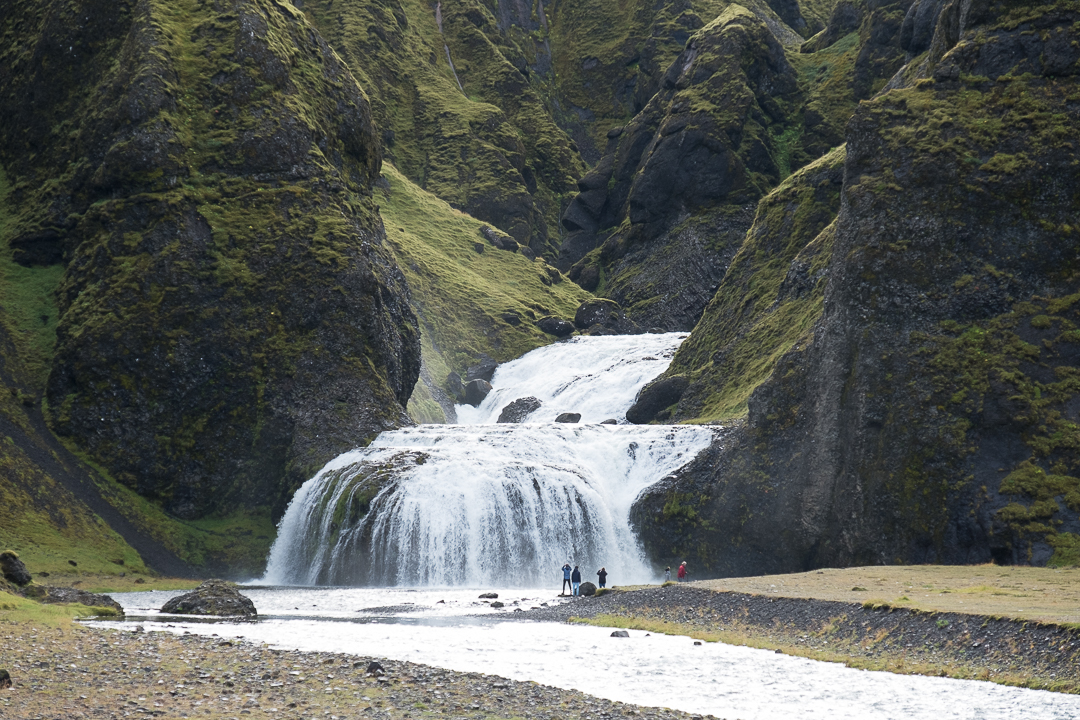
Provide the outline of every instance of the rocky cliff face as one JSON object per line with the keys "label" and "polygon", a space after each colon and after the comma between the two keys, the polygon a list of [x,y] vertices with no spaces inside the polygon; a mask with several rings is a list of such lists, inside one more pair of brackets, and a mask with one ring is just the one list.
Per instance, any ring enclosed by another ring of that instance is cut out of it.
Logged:
{"label": "rocky cliff face", "polygon": [[[1039,4],[963,0],[940,7],[929,46],[891,90],[858,107],[848,127],[843,181],[820,317],[749,398],[749,417],[683,475],[667,481],[635,508],[649,546],[662,558],[690,552],[714,572],[738,573],[792,570],[827,564],[914,562],[1077,562],[1080,458],[1077,454],[1076,330],[1080,284],[1074,240],[1080,170],[1072,151],[1080,140],[1079,52],[1075,43],[1077,11],[1069,2]],[[921,3],[905,16],[920,18]]]}
{"label": "rocky cliff face", "polygon": [[366,97],[345,65],[300,14],[285,4],[248,0],[223,5],[202,1],[103,3],[11,3],[0,25],[4,46],[0,70],[0,155],[12,185],[9,200],[17,211],[9,241],[18,262],[28,265],[63,263],[55,353],[46,389],[52,427],[142,494],[161,501],[169,512],[190,519],[225,505],[283,503],[313,467],[380,430],[407,422],[403,409],[419,371],[418,333],[404,280],[388,252],[370,189],[379,169],[380,151]]}

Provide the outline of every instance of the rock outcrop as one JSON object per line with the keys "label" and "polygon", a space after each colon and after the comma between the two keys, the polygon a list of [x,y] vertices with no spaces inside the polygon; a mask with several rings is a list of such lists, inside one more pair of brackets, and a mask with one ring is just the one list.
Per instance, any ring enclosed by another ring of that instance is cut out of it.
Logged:
{"label": "rock outcrop", "polygon": [[635,520],[661,562],[673,552],[690,554],[710,573],[784,572],[818,566],[906,562],[1075,564],[1080,557],[1080,462],[1073,439],[1080,392],[1073,378],[1080,355],[1080,268],[1074,252],[1080,171],[1070,150],[1080,144],[1080,119],[1075,101],[1080,54],[1075,44],[1077,13],[1067,2],[1032,8],[1027,4],[971,0],[942,8],[929,49],[915,74],[858,108],[848,127],[843,186],[826,264],[811,261],[808,288],[812,296],[825,278],[820,317],[788,350],[749,398],[747,420],[733,425],[724,442],[648,493],[634,509]]}
{"label": "rock outcrop", "polygon": [[63,263],[64,275],[58,291],[60,318],[47,389],[51,425],[124,483],[184,519],[257,501],[283,508],[294,488],[327,459],[389,427],[409,423],[403,411],[419,371],[419,335],[404,281],[384,243],[384,232],[369,191],[379,171],[380,151],[366,96],[339,58],[291,5],[245,0],[227,9],[203,1],[182,12],[167,3],[82,1],[74,13],[58,2],[12,2],[1,21],[3,30],[40,28],[4,48],[0,63],[0,153],[17,213],[10,243],[24,265]]}
{"label": "rock outcrop", "polygon": [[161,613],[222,616],[253,616],[257,614],[256,609],[251,600],[240,593],[233,584],[220,580],[208,580],[199,585],[195,590],[173,598],[166,602],[161,609]]}
{"label": "rock outcrop", "polygon": [[690,36],[685,49],[666,71],[657,92],[628,125],[612,132],[604,158],[577,184],[580,191],[563,216],[563,226],[571,233],[564,242],[558,265],[587,290],[596,290],[602,273],[606,278],[604,294],[620,303],[634,321],[646,327],[688,330],[695,324],[723,276],[748,227],[754,203],[781,179],[779,136],[792,124],[785,108],[800,101],[796,73],[785,56],[784,49],[761,19],[741,6],[731,4],[718,18]]}
{"label": "rock outcrop", "polygon": [[4,579],[18,586],[24,586],[30,583],[33,579],[24,564],[14,552],[8,550],[0,553],[0,573]]}
{"label": "rock outcrop", "polygon": [[102,615],[119,616],[124,615],[123,607],[109,595],[93,593],[71,587],[33,586],[27,589],[27,596],[47,604],[79,604],[89,607],[102,609]]}
{"label": "rock outcrop", "polygon": [[498,418],[497,423],[521,423],[533,412],[541,407],[541,401],[534,397],[530,396],[523,398],[519,398],[513,401],[503,408]]}

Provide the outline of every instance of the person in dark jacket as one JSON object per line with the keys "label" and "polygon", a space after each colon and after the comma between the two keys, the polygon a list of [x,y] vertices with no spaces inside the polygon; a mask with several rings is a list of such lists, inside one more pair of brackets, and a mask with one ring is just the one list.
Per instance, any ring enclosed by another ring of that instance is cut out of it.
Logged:
{"label": "person in dark jacket", "polygon": [[563,584],[559,595],[564,595],[568,585],[572,590],[571,579],[571,567],[568,561],[562,568],[563,578]]}
{"label": "person in dark jacket", "polygon": [[605,588],[606,586],[607,570],[603,567],[597,572],[598,578],[598,588]]}
{"label": "person in dark jacket", "polygon": [[579,567],[575,565],[571,574],[572,586],[572,594],[575,596],[579,595],[579,591],[581,580],[581,575]]}

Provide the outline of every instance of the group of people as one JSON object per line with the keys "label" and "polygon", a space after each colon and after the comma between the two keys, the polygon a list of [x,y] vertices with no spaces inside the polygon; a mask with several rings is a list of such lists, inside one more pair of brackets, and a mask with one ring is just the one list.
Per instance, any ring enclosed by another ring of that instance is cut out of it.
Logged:
{"label": "group of people", "polygon": [[[688,579],[687,562],[683,561],[677,570],[677,582],[686,582]],[[671,569],[669,565],[665,569],[665,582],[669,582],[671,578]]]}
{"label": "group of people", "polygon": [[[581,572],[579,566],[575,564],[572,568],[568,560],[562,568],[563,576],[563,583],[560,594],[564,594],[568,585],[570,586],[572,595],[577,597],[580,593],[581,577]],[[598,588],[606,588],[606,583],[607,573],[606,568],[602,567],[597,571],[598,579]]]}
{"label": "group of people", "polygon": [[[560,594],[565,594],[567,587],[570,587],[572,596],[580,595],[581,573],[578,565],[571,566],[568,560],[562,568],[563,582]],[[683,561],[677,569],[677,582],[686,582],[688,579],[687,562]],[[598,579],[598,588],[606,588],[607,570],[602,567],[597,571]],[[665,570],[665,583],[671,580],[671,569],[669,565]]]}

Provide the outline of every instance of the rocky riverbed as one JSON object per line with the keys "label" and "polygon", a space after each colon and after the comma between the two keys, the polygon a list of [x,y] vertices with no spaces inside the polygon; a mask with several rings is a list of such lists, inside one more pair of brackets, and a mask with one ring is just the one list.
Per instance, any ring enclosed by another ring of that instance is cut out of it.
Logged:
{"label": "rocky riverbed", "polygon": [[73,718],[115,718],[152,716],[172,718],[364,718],[383,719],[443,717],[466,718],[525,718],[531,720],[597,720],[622,716],[653,720],[704,720],[705,716],[609,701],[574,691],[476,673],[456,672],[414,664],[353,655],[276,650],[263,645],[211,637],[77,627],[53,628],[8,624],[0,627],[0,657],[14,684],[0,693],[0,716],[6,720],[69,720]]}
{"label": "rocky riverbed", "polygon": [[901,672],[988,680],[1013,685],[1075,693],[1080,691],[1080,629],[1071,626],[951,612],[929,612],[876,602],[856,603],[714,591],[707,588],[673,584],[666,586],[605,593],[599,597],[581,597],[570,603],[511,614],[512,619],[559,622],[575,619],[605,624],[687,634],[708,639],[766,648],[821,660],[838,661],[855,667]]}

